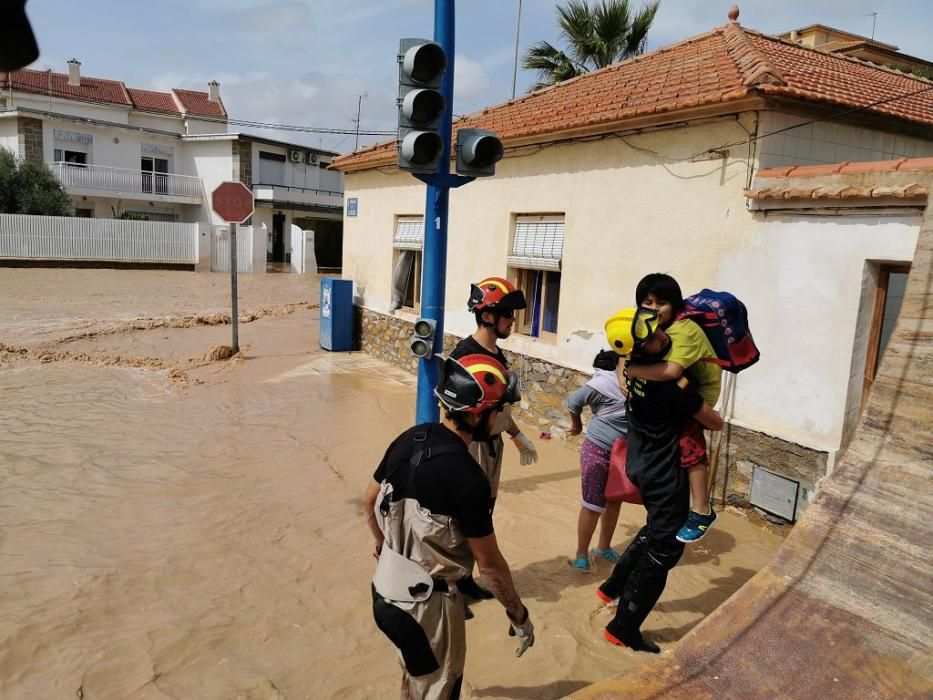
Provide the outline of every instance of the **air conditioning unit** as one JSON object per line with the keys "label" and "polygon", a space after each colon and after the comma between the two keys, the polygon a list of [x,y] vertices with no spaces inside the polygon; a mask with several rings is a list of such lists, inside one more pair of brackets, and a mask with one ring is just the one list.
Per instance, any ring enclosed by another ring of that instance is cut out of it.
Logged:
{"label": "air conditioning unit", "polygon": [[312,164],[317,164],[318,160],[318,155],[313,153],[309,153],[308,156],[308,163],[314,165]]}
{"label": "air conditioning unit", "polygon": [[303,153],[298,150],[289,150],[289,160],[293,163],[303,163]]}

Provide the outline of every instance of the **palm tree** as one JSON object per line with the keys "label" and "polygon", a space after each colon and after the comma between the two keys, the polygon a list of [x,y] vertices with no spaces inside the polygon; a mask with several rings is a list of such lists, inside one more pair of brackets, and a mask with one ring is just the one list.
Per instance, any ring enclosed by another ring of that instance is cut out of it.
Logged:
{"label": "palm tree", "polygon": [[649,0],[633,17],[629,0],[583,0],[569,0],[566,4],[556,6],[561,38],[567,43],[567,50],[560,50],[544,40],[528,48],[523,57],[523,68],[538,71],[540,80],[529,89],[533,91],[603,67],[630,57],[644,53],[648,33],[659,7],[660,0]]}

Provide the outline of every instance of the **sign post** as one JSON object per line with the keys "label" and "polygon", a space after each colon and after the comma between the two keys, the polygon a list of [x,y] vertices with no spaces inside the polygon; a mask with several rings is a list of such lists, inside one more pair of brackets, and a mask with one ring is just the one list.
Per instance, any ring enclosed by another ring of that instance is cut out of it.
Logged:
{"label": "sign post", "polygon": [[231,297],[232,349],[234,354],[239,353],[238,336],[237,242],[237,225],[241,224],[250,218],[254,211],[253,194],[247,186],[240,182],[226,181],[217,186],[213,191],[211,196],[212,210],[224,221],[229,224],[230,230]]}

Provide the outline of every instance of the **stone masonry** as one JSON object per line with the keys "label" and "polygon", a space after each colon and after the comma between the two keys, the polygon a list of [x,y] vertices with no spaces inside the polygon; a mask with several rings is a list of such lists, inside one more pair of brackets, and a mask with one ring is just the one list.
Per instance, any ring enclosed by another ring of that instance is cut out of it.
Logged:
{"label": "stone masonry", "polygon": [[36,162],[44,162],[43,153],[43,124],[42,120],[25,117],[17,117],[18,149],[19,153],[24,160]]}
{"label": "stone masonry", "polygon": [[[812,492],[826,472],[828,454],[765,434],[734,425],[726,425],[713,499],[747,507],[753,466],[757,465],[801,482],[803,488]],[[523,422],[535,426],[539,432],[579,445],[580,438],[566,436],[566,430],[571,426],[564,405],[566,399],[574,390],[588,381],[590,375],[534,358],[524,356],[504,350],[511,370],[519,374],[522,397],[521,404],[513,409],[514,416]],[[360,307],[361,349],[371,355],[412,372],[417,372],[417,361],[409,352],[412,323],[403,319]],[[444,351],[448,352],[460,341],[459,337],[444,333]],[[713,437],[710,452],[717,440]]]}
{"label": "stone masonry", "polygon": [[237,140],[232,143],[232,150],[233,166],[232,179],[243,183],[248,187],[252,187],[252,153],[250,143],[243,141]]}

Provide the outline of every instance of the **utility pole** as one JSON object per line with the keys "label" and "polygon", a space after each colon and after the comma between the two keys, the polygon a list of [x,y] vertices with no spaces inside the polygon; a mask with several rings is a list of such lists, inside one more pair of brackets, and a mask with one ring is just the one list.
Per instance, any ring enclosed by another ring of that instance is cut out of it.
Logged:
{"label": "utility pole", "polygon": [[513,75],[511,99],[515,100],[516,91],[518,58],[519,58],[520,29],[522,5],[522,0],[518,0],[518,9],[516,27],[516,32],[514,56],[513,69]]}
{"label": "utility pole", "polygon": [[356,125],[356,133],[355,146],[354,151],[358,150],[359,144],[360,127],[361,119],[361,107],[362,99],[367,98],[367,93],[364,93],[358,96],[358,107],[356,119],[354,120]]}

